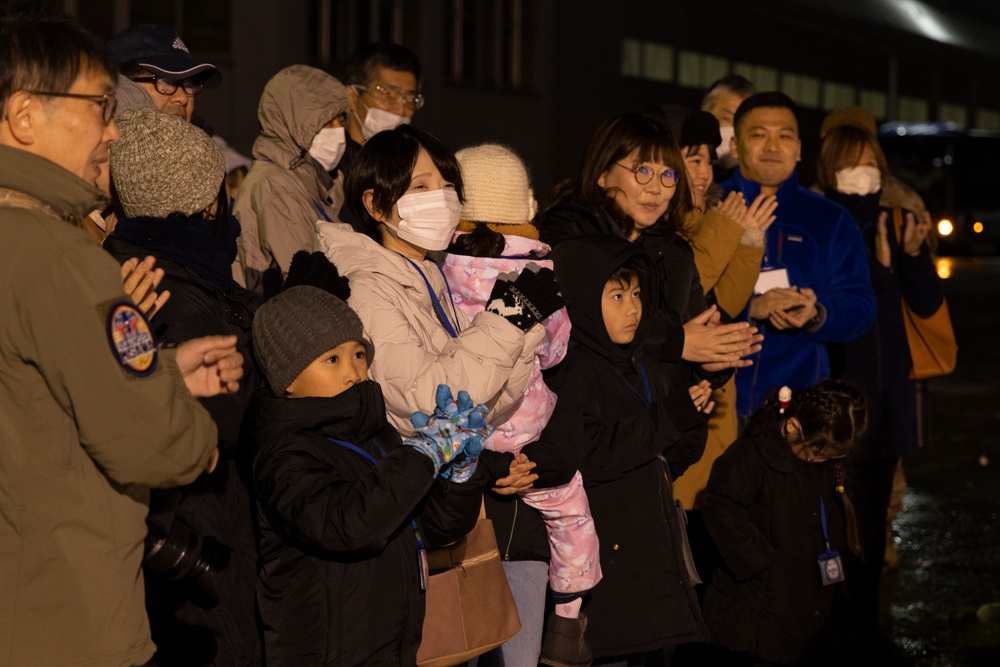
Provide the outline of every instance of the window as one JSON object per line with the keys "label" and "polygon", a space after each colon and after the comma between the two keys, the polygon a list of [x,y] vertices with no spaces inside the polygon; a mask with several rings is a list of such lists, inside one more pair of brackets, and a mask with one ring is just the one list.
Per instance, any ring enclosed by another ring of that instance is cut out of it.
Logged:
{"label": "window", "polygon": [[976,128],[988,130],[1000,130],[1000,111],[989,109],[978,109],[976,115]]}
{"label": "window", "polygon": [[849,106],[853,106],[857,104],[857,100],[856,89],[852,86],[840,83],[827,81],[823,85],[823,110],[830,111]]}
{"label": "window", "polygon": [[752,82],[758,91],[766,91],[778,89],[778,72],[774,68],[746,63],[735,63],[733,67],[733,73],[743,76]]}
{"label": "window", "polygon": [[863,89],[859,91],[859,104],[872,112],[877,119],[884,119],[887,115],[887,97],[885,93],[878,91]]}
{"label": "window", "polygon": [[939,120],[942,121],[956,123],[964,127],[968,125],[968,113],[965,106],[951,103],[941,103],[939,109]]}
{"label": "window", "polygon": [[781,91],[793,99],[800,107],[815,108],[820,107],[820,81],[816,77],[787,73],[783,73],[781,79]]}
{"label": "window", "polygon": [[927,122],[929,115],[929,106],[926,100],[907,96],[900,96],[899,101],[899,120],[906,122]]}
{"label": "window", "polygon": [[683,86],[691,88],[704,89],[720,78],[728,74],[730,70],[728,60],[720,57],[687,51],[682,51],[679,56],[678,83]]}

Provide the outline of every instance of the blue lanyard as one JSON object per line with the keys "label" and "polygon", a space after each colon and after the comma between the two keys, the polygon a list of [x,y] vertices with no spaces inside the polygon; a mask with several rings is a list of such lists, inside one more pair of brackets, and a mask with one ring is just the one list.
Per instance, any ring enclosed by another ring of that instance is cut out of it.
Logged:
{"label": "blue lanyard", "polygon": [[820,517],[824,540],[826,545],[827,553],[831,552],[830,551],[827,520],[825,509],[825,503],[823,497],[820,495],[820,504],[821,508]]}
{"label": "blue lanyard", "polygon": [[311,198],[312,203],[315,208],[320,215],[328,222],[334,222],[328,215],[319,203],[315,198]]}
{"label": "blue lanyard", "polygon": [[446,330],[452,338],[456,338],[458,334],[458,319],[457,312],[448,280],[440,266],[435,265],[441,274],[445,284],[455,319],[455,326],[453,327],[441,303],[427,277],[416,263],[407,257],[400,255],[404,259],[418,272],[424,281],[433,305]]}
{"label": "blue lanyard", "polygon": [[612,364],[602,357],[602,358],[621,379],[631,391],[637,395],[647,406],[651,406],[653,397],[650,383],[642,362],[636,363],[644,384],[645,396],[638,391]]}
{"label": "blue lanyard", "polygon": [[[378,462],[371,454],[352,443],[329,437],[327,439],[360,455],[366,459],[374,465]],[[418,544],[418,549],[424,550],[425,547],[417,525],[414,519],[410,515],[410,523]],[[386,454],[379,444],[376,442],[374,443],[380,454],[380,456],[384,458]]]}

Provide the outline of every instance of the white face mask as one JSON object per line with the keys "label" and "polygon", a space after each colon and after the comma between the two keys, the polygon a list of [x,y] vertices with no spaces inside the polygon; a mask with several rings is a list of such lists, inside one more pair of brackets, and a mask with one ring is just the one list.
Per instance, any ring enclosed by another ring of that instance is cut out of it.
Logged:
{"label": "white face mask", "polygon": [[724,127],[720,126],[720,133],[722,140],[717,149],[717,156],[721,159],[731,154],[731,140],[735,134],[735,128],[732,126],[728,126]]}
{"label": "white face mask", "polygon": [[878,192],[881,188],[881,174],[878,168],[869,166],[857,166],[850,168],[843,169],[835,173],[836,181],[836,189],[841,193],[851,195],[868,195]]}
{"label": "white face mask", "polygon": [[459,221],[462,207],[456,192],[450,188],[409,194],[400,198],[396,205],[398,214],[401,219],[396,230],[398,237],[426,250],[443,250],[447,248]]}
{"label": "white face mask", "polygon": [[308,153],[321,164],[326,171],[330,171],[339,163],[346,149],[346,138],[345,129],[341,127],[321,128],[312,141]]}
{"label": "white face mask", "polygon": [[[361,128],[362,134],[365,140],[370,138],[379,132],[386,130],[390,130],[402,124],[410,124],[410,118],[377,108],[371,108],[366,106],[366,115]],[[355,111],[355,118],[360,121]]]}

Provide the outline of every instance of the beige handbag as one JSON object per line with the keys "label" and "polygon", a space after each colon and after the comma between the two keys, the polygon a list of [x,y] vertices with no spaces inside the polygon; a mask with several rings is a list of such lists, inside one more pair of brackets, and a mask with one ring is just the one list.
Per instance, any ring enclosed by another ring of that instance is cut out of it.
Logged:
{"label": "beige handbag", "polygon": [[479,520],[474,528],[466,537],[452,545],[428,552],[430,576],[425,596],[426,608],[422,639],[417,656],[418,667],[447,667],[461,664],[500,645],[514,636],[521,627],[516,607],[502,565],[492,522],[485,517],[485,507],[481,504]]}

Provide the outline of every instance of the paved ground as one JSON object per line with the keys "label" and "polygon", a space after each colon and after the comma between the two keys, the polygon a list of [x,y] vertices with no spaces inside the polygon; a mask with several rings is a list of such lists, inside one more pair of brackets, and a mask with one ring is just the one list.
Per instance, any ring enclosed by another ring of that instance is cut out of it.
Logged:
{"label": "paved ground", "polygon": [[1000,334],[1000,258],[939,259],[950,264],[951,276],[947,281],[949,303],[960,346],[958,370],[951,376],[929,382],[932,435],[929,445],[906,469],[910,485],[902,513],[895,522],[897,546],[901,560],[893,603],[896,642],[922,666],[943,667],[1000,665]]}

